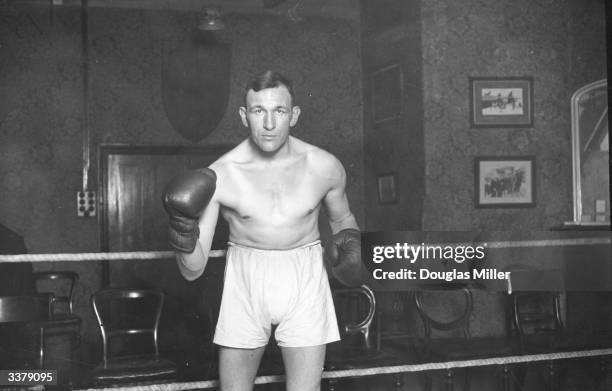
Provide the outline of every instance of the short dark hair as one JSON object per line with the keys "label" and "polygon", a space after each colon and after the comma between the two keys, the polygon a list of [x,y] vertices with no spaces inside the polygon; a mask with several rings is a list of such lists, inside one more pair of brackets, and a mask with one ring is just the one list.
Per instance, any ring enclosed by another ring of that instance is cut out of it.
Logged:
{"label": "short dark hair", "polygon": [[269,88],[273,88],[281,86],[285,86],[291,95],[292,105],[294,101],[294,96],[293,83],[283,75],[277,72],[271,70],[267,70],[253,76],[246,85],[244,96],[244,103],[246,107],[246,96],[250,90],[257,92],[263,89]]}

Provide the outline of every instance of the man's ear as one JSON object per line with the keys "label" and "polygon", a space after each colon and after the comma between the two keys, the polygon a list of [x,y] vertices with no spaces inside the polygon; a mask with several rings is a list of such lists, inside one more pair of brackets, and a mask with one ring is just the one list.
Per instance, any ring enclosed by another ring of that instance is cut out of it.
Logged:
{"label": "man's ear", "polygon": [[245,107],[240,107],[239,110],[239,114],[241,118],[242,122],[245,127],[249,127],[247,116],[247,112]]}
{"label": "man's ear", "polygon": [[292,109],[292,115],[291,119],[290,124],[291,127],[295,126],[298,120],[301,110],[299,106],[293,106]]}

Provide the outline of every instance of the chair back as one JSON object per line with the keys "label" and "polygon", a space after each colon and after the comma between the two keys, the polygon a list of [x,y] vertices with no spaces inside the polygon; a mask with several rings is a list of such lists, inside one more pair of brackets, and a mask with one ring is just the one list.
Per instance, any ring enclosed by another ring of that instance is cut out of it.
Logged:
{"label": "chair back", "polygon": [[[99,291],[92,295],[91,301],[102,336],[103,346],[103,358],[105,362],[113,356],[138,354],[142,352],[135,350],[144,350],[143,343],[153,349],[155,356],[159,356],[158,339],[158,330],[164,299],[163,291],[152,289],[120,288],[113,288]],[[118,339],[124,340],[135,336],[142,336],[145,340],[134,350],[135,345],[130,345],[127,351],[118,352],[112,349],[111,340]]]}
{"label": "chair back", "polygon": [[[54,294],[52,306],[53,316],[73,316],[73,310],[74,289],[79,279],[78,273],[70,271],[46,271],[33,273],[38,292],[45,292],[49,291]],[[62,304],[60,307],[56,304]]]}
{"label": "chair back", "polygon": [[[460,332],[463,337],[467,339],[471,338],[469,327],[469,322],[473,307],[473,300],[471,291],[465,287],[453,287],[448,285],[437,287],[429,287],[424,291],[419,290],[414,293],[414,298],[417,309],[423,323],[425,336],[428,339],[432,337],[432,330],[436,330],[446,332],[456,331]],[[428,299],[431,294],[433,299],[431,305]],[[457,301],[462,302],[462,306],[457,306]],[[452,310],[448,310],[450,305]]]}
{"label": "chair back", "polygon": [[[562,294],[559,292],[537,292],[515,292],[512,296],[512,312],[514,325],[518,333],[523,350],[530,348],[526,344],[526,338],[530,336],[538,336],[554,338],[562,336],[565,329],[561,313],[561,298]],[[554,343],[553,338],[548,341]]]}
{"label": "chair back", "polygon": [[565,277],[563,269],[538,269],[528,264],[515,264],[504,269],[512,272],[511,281],[512,287],[508,290],[511,300],[511,309],[512,325],[519,337],[522,349],[526,348],[525,340],[528,335],[539,336],[553,336],[560,335],[565,329],[562,319],[561,310],[561,300]]}
{"label": "chair back", "polygon": [[376,311],[376,303],[375,296],[371,289],[365,285],[359,287],[335,289],[333,293],[336,311],[341,331],[347,335],[362,334],[364,339],[365,347],[369,349],[371,347],[370,334],[371,325]]}

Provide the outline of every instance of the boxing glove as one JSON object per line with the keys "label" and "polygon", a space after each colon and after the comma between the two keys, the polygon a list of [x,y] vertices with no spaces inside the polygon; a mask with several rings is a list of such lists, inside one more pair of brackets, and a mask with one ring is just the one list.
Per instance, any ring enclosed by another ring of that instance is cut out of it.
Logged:
{"label": "boxing glove", "polygon": [[194,251],[199,235],[199,219],[214,193],[216,186],[216,173],[207,167],[199,170],[188,171],[173,178],[165,187],[162,194],[162,199],[164,207],[169,216],[169,243],[176,251],[190,253]]}
{"label": "boxing glove", "polygon": [[325,259],[327,263],[331,268],[333,276],[343,284],[350,287],[354,287],[362,285],[365,281],[365,269],[361,261],[361,235],[359,230],[355,229],[344,229],[334,235],[325,248]]}

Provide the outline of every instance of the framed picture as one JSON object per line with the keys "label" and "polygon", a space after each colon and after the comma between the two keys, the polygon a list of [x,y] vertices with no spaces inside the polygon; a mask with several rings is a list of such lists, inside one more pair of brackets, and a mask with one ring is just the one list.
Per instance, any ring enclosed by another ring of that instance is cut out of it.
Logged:
{"label": "framed picture", "polygon": [[474,164],[475,192],[475,204],[476,208],[523,207],[534,207],[536,196],[535,171],[535,156],[521,156],[519,157],[476,157]]}
{"label": "framed picture", "polygon": [[470,77],[470,118],[471,126],[475,128],[482,127],[533,127],[533,79],[528,77],[487,78],[480,77]]}
{"label": "framed picture", "polygon": [[375,70],[371,74],[371,99],[372,119],[374,124],[378,124],[402,117],[401,116],[402,92],[402,76],[400,64],[395,63]]}
{"label": "framed picture", "polygon": [[379,204],[393,204],[397,202],[397,173],[386,173],[378,176],[377,182],[378,190],[378,194]]}

